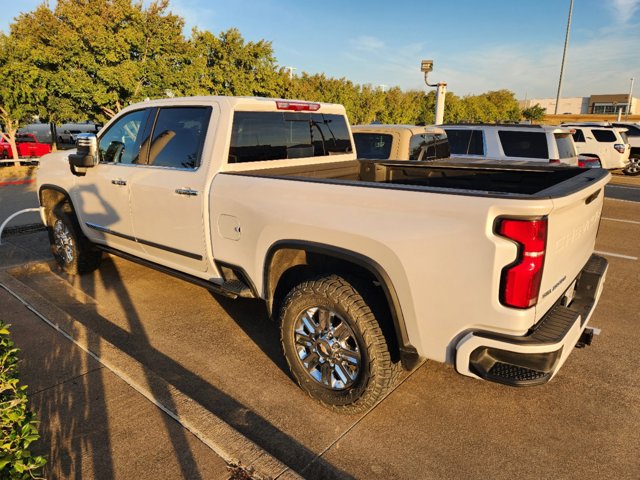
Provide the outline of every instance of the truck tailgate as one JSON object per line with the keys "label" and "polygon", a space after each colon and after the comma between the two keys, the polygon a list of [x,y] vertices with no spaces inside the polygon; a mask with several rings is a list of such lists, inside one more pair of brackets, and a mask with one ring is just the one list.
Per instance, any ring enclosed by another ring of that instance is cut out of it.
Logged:
{"label": "truck tailgate", "polygon": [[557,300],[570,286],[593,252],[604,200],[604,187],[610,179],[610,175],[577,192],[570,195],[553,199],[553,209],[548,217],[547,245],[542,279],[536,313],[536,320],[540,319],[553,305]]}

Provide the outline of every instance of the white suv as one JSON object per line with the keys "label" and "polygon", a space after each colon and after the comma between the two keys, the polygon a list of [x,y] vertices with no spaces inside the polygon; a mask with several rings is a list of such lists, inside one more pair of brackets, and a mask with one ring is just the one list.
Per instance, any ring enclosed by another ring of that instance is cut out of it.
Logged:
{"label": "white suv", "polygon": [[628,175],[640,175],[640,123],[622,122],[614,122],[612,125],[619,128],[627,128],[626,132],[627,140],[631,147],[629,161],[629,165],[624,169],[624,173]]}
{"label": "white suv", "polygon": [[540,125],[498,124],[454,124],[441,126],[446,131],[450,146],[451,156],[455,158],[476,159],[487,159],[503,161],[523,160],[555,164],[560,163],[575,166],[579,165],[577,152],[569,129],[557,127]]}
{"label": "white suv", "polygon": [[573,132],[573,138],[579,154],[595,157],[599,160],[602,168],[609,169],[623,169],[627,167],[629,163],[630,147],[625,133],[626,129],[613,127],[610,123],[604,122],[581,122],[577,123],[563,123],[562,126],[570,128]]}

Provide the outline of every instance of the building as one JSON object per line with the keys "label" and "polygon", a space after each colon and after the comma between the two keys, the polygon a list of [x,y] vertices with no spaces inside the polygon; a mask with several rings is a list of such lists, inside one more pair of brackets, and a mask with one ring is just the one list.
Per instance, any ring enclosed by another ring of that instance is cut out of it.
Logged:
{"label": "building", "polygon": [[[604,114],[617,115],[621,109],[622,116],[627,114],[628,100],[628,94],[600,94],[587,97],[580,97],[560,98],[559,103],[558,114]],[[548,98],[546,99],[528,99],[520,102],[521,109],[528,108],[537,104],[546,109],[547,114],[553,114],[555,110],[556,98]],[[632,97],[631,102],[630,115],[640,115],[640,100],[636,97]]]}

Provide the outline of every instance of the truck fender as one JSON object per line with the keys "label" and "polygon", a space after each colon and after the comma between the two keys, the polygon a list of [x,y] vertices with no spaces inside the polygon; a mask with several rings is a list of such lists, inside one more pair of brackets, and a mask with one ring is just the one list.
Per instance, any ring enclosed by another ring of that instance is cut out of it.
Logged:
{"label": "truck fender", "polygon": [[[320,255],[341,262],[346,266],[350,264],[361,270],[368,272],[382,288],[391,316],[398,346],[400,358],[405,369],[412,369],[419,363],[420,359],[416,349],[410,342],[398,296],[391,279],[382,266],[372,259],[359,253],[331,245],[299,240],[282,240],[275,243],[269,248],[265,257],[263,276],[263,297],[266,301],[269,314],[271,317],[274,301],[274,295],[279,282],[285,272],[294,266],[309,265],[306,258],[308,254]],[[274,256],[284,250],[290,251],[285,265],[274,269],[272,267]]]}

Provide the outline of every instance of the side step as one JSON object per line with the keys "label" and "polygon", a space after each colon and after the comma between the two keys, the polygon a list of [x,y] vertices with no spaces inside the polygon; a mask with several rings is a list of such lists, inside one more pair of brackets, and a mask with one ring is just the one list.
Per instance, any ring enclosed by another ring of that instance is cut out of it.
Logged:
{"label": "side step", "polygon": [[167,274],[202,287],[208,290],[234,299],[239,297],[246,298],[256,298],[250,287],[241,281],[236,279],[219,283],[208,281],[150,261],[146,260],[116,249],[102,245],[95,245],[98,249],[125,259]]}

